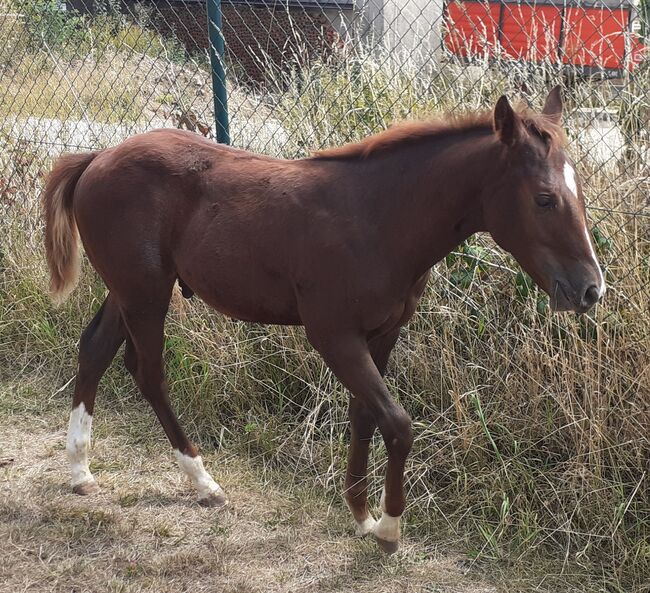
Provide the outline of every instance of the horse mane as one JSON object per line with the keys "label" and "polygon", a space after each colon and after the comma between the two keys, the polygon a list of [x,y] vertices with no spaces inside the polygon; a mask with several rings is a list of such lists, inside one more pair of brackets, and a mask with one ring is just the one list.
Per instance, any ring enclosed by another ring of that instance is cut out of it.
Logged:
{"label": "horse mane", "polygon": [[[472,131],[489,131],[493,129],[493,111],[482,112],[465,114],[452,114],[443,119],[435,119],[427,121],[405,121],[396,123],[383,131],[359,141],[314,152],[311,158],[322,159],[361,160],[397,147],[451,134]],[[566,143],[566,137],[561,126],[548,116],[531,112],[527,110],[520,110],[517,115],[527,130],[549,144],[550,150],[563,147]]]}

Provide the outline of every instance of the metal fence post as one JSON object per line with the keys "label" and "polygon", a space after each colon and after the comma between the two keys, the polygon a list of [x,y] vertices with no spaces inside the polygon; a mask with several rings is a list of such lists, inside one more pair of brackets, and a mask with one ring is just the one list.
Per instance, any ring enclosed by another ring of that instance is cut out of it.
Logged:
{"label": "metal fence post", "polygon": [[212,76],[214,107],[216,131],[216,138],[219,143],[230,144],[229,125],[224,59],[225,49],[222,27],[222,21],[221,0],[207,0],[208,31]]}

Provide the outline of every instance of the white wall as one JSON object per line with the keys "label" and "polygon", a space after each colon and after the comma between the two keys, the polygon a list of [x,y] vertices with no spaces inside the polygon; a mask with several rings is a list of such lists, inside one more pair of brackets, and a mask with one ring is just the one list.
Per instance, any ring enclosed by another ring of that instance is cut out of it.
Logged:
{"label": "white wall", "polygon": [[439,55],[441,48],[442,15],[443,9],[442,0],[357,0],[357,9],[361,12],[367,35],[374,35],[376,40],[381,39],[386,47],[392,50],[418,55],[425,59],[429,59],[435,55]]}

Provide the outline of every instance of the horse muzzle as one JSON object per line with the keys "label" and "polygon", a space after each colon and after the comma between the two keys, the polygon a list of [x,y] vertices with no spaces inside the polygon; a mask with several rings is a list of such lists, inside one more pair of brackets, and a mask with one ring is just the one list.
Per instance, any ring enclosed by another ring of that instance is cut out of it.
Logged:
{"label": "horse muzzle", "polygon": [[564,311],[573,311],[580,314],[586,313],[597,303],[601,300],[605,293],[605,288],[604,283],[588,280],[580,283],[579,287],[575,287],[565,280],[556,279],[553,283],[554,288],[550,296],[550,304],[552,309],[557,312]]}

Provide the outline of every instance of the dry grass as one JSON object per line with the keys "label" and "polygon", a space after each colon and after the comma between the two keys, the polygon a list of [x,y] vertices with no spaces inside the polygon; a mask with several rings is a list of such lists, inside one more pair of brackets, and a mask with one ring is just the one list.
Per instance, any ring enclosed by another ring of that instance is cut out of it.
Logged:
{"label": "dry grass", "polygon": [[[604,306],[588,317],[549,316],[542,296],[517,282],[513,263],[496,254],[488,242],[469,244],[438,268],[418,313],[398,345],[389,372],[389,386],[415,418],[416,443],[407,468],[409,503],[406,518],[406,573],[397,565],[380,560],[371,545],[350,540],[348,519],[340,504],[346,447],[346,394],[305,341],[302,329],[255,326],[227,320],[197,301],[176,301],[168,321],[166,351],[167,371],[175,406],[185,427],[202,446],[213,469],[237,500],[242,490],[268,483],[297,506],[321,504],[324,530],[330,553],[347,567],[357,561],[339,560],[343,548],[388,568],[416,585],[439,579],[435,565],[419,563],[440,546],[463,553],[473,575],[487,566],[508,591],[643,591],[648,575],[649,494],[647,486],[650,356],[643,253],[648,228],[633,220],[634,233],[616,233],[619,224],[627,229],[628,217],[610,216],[600,228],[610,245],[610,294]],[[54,426],[60,448],[71,391],[77,338],[103,298],[104,288],[87,266],[79,287],[63,310],[52,310],[45,294],[46,281],[39,223],[27,233],[19,223],[5,228],[0,297],[1,424],[9,447],[0,456],[15,456],[13,440],[30,426]],[[146,488],[163,496],[165,484],[179,480],[151,474],[150,486],[133,483],[128,474],[147,470],[145,464],[172,470],[162,432],[142,406],[132,383],[119,362],[107,373],[98,401],[94,462],[108,495],[139,499]],[[37,509],[54,491],[17,496],[25,482],[9,467],[8,498]],[[371,463],[371,491],[376,500],[386,459],[378,438]],[[61,448],[52,463],[58,496],[93,510],[67,493]],[[377,577],[357,570],[349,583]],[[305,534],[303,550],[323,544]],[[26,165],[26,171],[46,169],[37,159]],[[202,510],[194,509],[187,521],[200,521]],[[36,178],[27,194],[38,191],[41,183]],[[47,533],[50,519],[45,518],[39,528]],[[123,579],[119,570],[109,578]]]}
{"label": "dry grass", "polygon": [[[0,591],[71,592],[198,592],[248,593],[348,592],[435,591],[439,593],[491,593],[496,589],[467,578],[462,558],[408,537],[402,552],[392,559],[381,555],[372,541],[354,537],[348,512],[330,493],[298,485],[280,471],[264,470],[253,461],[231,452],[204,452],[207,465],[227,488],[233,505],[224,513],[197,506],[191,487],[181,476],[151,414],[133,398],[120,412],[102,410],[96,414],[97,435],[92,454],[92,466],[102,487],[101,495],[85,498],[72,495],[67,484],[68,471],[64,452],[67,408],[58,397],[55,406],[45,414],[8,414],[5,406],[0,417],[0,575]],[[11,398],[10,385],[4,384],[0,398]]]}
{"label": "dry grass", "polygon": [[[193,506],[170,461],[163,438],[119,362],[107,373],[98,402],[94,464],[106,491],[95,503],[72,497],[66,490],[62,443],[78,336],[104,297],[104,288],[90,268],[66,308],[54,312],[47,300],[40,222],[35,204],[51,161],[46,148],[11,137],[0,143],[0,421],[3,456],[15,456],[2,489],[10,538],[0,538],[7,561],[1,565],[13,592],[34,578],[68,591],[93,568],[98,580],[79,583],[81,588],[115,583],[114,590],[219,590],[375,590],[469,591],[454,562],[437,550],[456,550],[472,575],[487,569],[506,591],[648,593],[650,580],[650,311],[650,230],[647,143],[649,74],[646,69],[620,97],[608,82],[584,81],[570,89],[568,125],[572,152],[586,188],[599,256],[610,287],[605,303],[589,316],[549,315],[546,298],[484,237],[471,240],[438,265],[418,313],[400,341],[389,370],[388,384],[415,419],[416,442],[407,469],[406,551],[397,559],[382,559],[371,544],[351,538],[349,519],[339,503],[346,450],[346,394],[307,343],[301,329],[252,326],[223,319],[195,300],[174,305],[167,327],[166,363],[175,409],[236,501],[233,514],[216,518]],[[404,117],[425,116],[442,108],[488,108],[503,91],[541,102],[548,72],[525,72],[513,64],[446,65],[437,72],[422,71],[416,62],[375,53],[298,66],[290,76],[276,72],[275,87],[259,95],[232,88],[233,134],[238,144],[287,157],[364,136]],[[59,100],[58,115],[77,115],[68,87],[80,92],[102,85],[100,73],[107,62],[139,81],[134,111],[117,118],[147,125],[162,107],[208,113],[207,74],[189,60],[184,64],[134,51],[127,57],[112,45],[105,54],[80,62],[64,52],[51,60],[38,51],[33,63],[64,64],[66,73],[38,99],[14,75],[4,92],[24,94],[30,107],[19,116],[46,115],[47,104]],[[595,160],[575,109],[586,106],[616,111],[618,128],[631,135],[629,159]],[[379,492],[385,456],[377,438],[371,465],[373,498]],[[112,100],[97,104],[94,117],[111,122]],[[99,550],[91,546],[90,534],[99,533]],[[172,542],[185,550],[176,562]],[[137,72],[135,64],[149,64],[149,73]]]}

